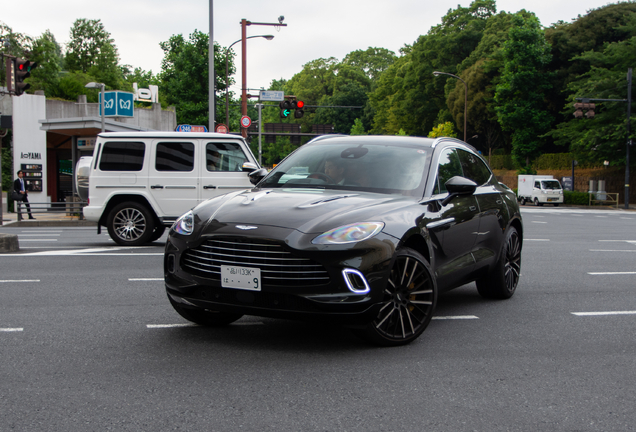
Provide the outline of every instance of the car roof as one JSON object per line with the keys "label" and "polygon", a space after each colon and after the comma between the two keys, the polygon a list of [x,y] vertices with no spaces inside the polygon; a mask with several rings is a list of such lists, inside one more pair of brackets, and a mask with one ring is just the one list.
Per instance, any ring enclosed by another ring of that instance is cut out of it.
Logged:
{"label": "car roof", "polygon": [[396,135],[355,135],[351,136],[345,135],[322,135],[310,141],[306,144],[340,143],[361,144],[366,144],[411,145],[420,146],[428,148],[434,148],[439,145],[448,143],[449,144],[464,146],[476,152],[473,147],[457,139],[448,137],[442,137],[434,138]]}
{"label": "car roof", "polygon": [[99,137],[110,139],[119,138],[139,139],[158,138],[169,138],[192,139],[215,139],[238,140],[243,140],[240,135],[225,134],[221,133],[197,132],[186,132],[164,131],[145,131],[143,132],[109,132],[99,133]]}

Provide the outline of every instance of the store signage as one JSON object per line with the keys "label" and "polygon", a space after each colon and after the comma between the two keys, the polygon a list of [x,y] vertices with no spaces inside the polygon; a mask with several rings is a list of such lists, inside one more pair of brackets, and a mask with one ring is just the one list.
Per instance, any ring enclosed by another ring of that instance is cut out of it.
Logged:
{"label": "store signage", "polygon": [[[120,91],[108,91],[104,93],[104,117],[133,117],[134,115],[133,93]],[[100,107],[99,110],[99,114],[101,117],[101,92],[99,98]]]}
{"label": "store signage", "polygon": [[135,101],[145,102],[158,103],[158,85],[149,85],[149,89],[143,88],[138,88],[138,83],[133,83],[133,96]]}

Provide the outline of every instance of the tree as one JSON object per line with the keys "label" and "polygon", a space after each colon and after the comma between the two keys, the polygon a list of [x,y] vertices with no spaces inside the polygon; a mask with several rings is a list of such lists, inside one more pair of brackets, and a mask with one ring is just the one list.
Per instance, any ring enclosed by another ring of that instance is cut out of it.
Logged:
{"label": "tree", "polygon": [[[159,75],[162,85],[161,89],[165,96],[166,104],[177,106],[177,122],[182,124],[209,125],[208,86],[209,67],[208,69],[209,36],[195,29],[187,41],[181,34],[172,36],[169,40],[159,43],[165,55],[162,61],[162,71]],[[225,70],[225,53],[215,41],[215,70]],[[217,92],[224,92],[226,87],[225,74],[219,74],[215,80]],[[216,109],[215,114],[217,120],[225,118],[224,110]]]}
{"label": "tree", "polygon": [[457,136],[454,126],[452,122],[446,122],[440,124],[432,129],[430,133],[429,131],[428,137],[432,138],[443,137],[451,137],[456,138]]}
{"label": "tree", "polygon": [[120,88],[123,80],[123,75],[118,63],[119,59],[118,51],[110,34],[105,29],[100,20],[77,19],[74,23],[70,33],[71,39],[67,46],[67,52],[64,60],[66,69],[70,72],[80,72],[90,75],[99,81],[114,89]]}
{"label": "tree", "polygon": [[364,128],[362,121],[359,119],[355,119],[354,124],[351,129],[349,134],[352,135],[367,135],[367,133]]}
{"label": "tree", "polygon": [[34,69],[31,75],[30,82],[32,91],[39,90],[44,90],[45,94],[52,95],[56,94],[63,65],[63,57],[61,48],[55,39],[54,35],[48,30],[33,42],[32,55],[32,60],[38,63],[38,67]]}
{"label": "tree", "polygon": [[495,100],[497,104],[496,110],[499,122],[503,130],[511,132],[512,142],[512,156],[520,166],[529,166],[531,161],[540,155],[542,142],[540,137],[549,130],[552,117],[545,107],[546,94],[551,88],[547,66],[551,57],[549,48],[537,17],[525,17],[521,14],[514,14],[513,25],[503,49],[504,69],[500,84],[496,86]]}

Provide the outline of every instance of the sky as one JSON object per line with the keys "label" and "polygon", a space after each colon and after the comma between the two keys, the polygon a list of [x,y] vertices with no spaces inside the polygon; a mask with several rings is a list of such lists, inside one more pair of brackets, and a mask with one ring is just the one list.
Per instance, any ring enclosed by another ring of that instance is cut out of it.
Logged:
{"label": "sky", "polygon": [[[401,47],[412,44],[420,36],[439,23],[448,10],[471,5],[469,0],[326,0],[318,1],[296,0],[114,0],[106,1],[84,0],[30,0],[26,3],[3,1],[0,19],[14,31],[36,37],[48,29],[62,46],[70,40],[70,30],[75,20],[81,18],[101,20],[117,46],[122,64],[127,64],[157,73],[161,70],[162,51],[158,44],[176,34],[182,34],[187,38],[195,29],[207,33],[209,29],[209,5],[213,4],[213,38],[224,48],[241,38],[241,20],[245,19],[254,23],[277,23],[280,16],[284,16],[285,27],[259,26],[254,25],[247,27],[247,36],[274,35],[274,39],[254,38],[247,41],[247,87],[251,89],[268,88],[273,79],[289,79],[302,70],[303,65],[315,59],[334,57],[341,61],[348,52],[374,47],[385,48],[398,54]],[[545,27],[561,20],[568,22],[589,11],[613,2],[601,0],[497,0],[497,11],[515,12],[524,9],[535,13]],[[233,91],[240,92],[240,42],[234,46],[238,65]]]}

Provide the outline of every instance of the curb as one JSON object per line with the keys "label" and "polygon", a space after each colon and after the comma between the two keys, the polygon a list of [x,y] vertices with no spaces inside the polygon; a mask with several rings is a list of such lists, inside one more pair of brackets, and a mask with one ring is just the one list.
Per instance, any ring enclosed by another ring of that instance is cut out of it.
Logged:
{"label": "curb", "polygon": [[0,233],[0,253],[5,252],[15,252],[19,250],[18,236],[14,234],[6,234]]}

